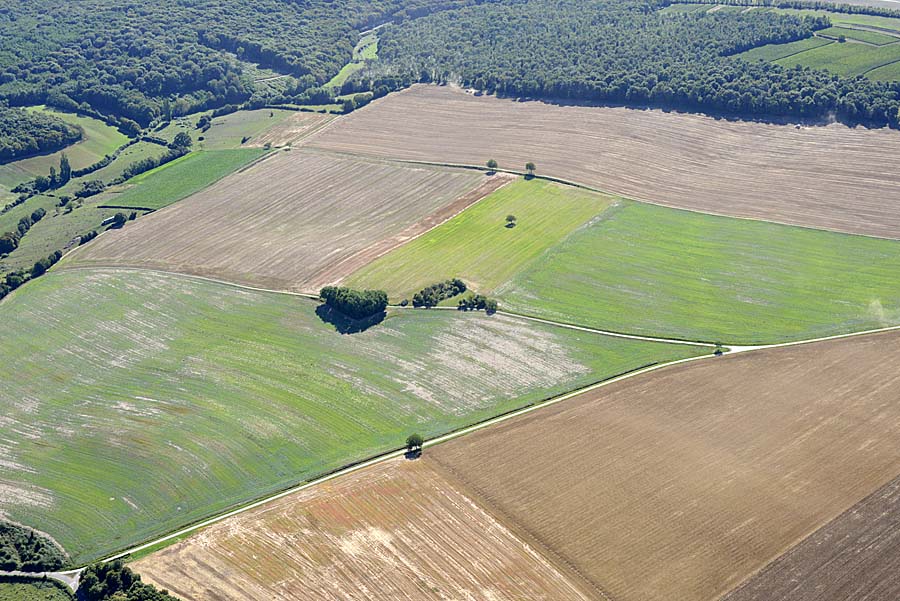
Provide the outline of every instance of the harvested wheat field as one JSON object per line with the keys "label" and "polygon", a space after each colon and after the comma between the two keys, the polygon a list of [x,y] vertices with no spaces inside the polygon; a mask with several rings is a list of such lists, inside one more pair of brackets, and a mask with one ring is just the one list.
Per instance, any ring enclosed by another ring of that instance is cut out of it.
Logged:
{"label": "harvested wheat field", "polygon": [[900,599],[900,476],[818,531],[775,561],[740,587],[725,597],[723,601],[879,601]]}
{"label": "harvested wheat field", "polygon": [[595,598],[622,601],[713,601],[900,473],[900,404],[900,331],[854,338],[753,352],[662,369],[651,375],[629,379],[580,397],[427,450],[426,457],[454,475],[474,499],[550,559],[595,585]]}
{"label": "harvested wheat field", "polygon": [[382,161],[347,158],[295,150],[278,154],[241,173],[226,178],[203,191],[118,230],[111,230],[72,255],[69,266],[128,266],[172,271],[279,289],[315,291],[334,276],[336,266],[349,261],[349,271],[357,267],[351,258],[376,248],[380,254],[434,226],[434,214],[461,210],[459,199],[465,204],[479,199],[469,193],[480,187],[489,190],[492,182],[507,182],[503,177],[490,178],[477,172],[393,164]]}
{"label": "harvested wheat field", "polygon": [[423,461],[399,460],[387,462],[285,498],[268,506],[221,522],[184,541],[132,564],[146,581],[168,589],[187,601],[230,599],[255,600],[443,599],[504,601],[528,599],[565,600],[588,599],[566,577]]}
{"label": "harvested wheat field", "polygon": [[496,158],[502,168],[522,170],[527,161],[536,162],[539,174],[559,177],[637,199],[680,208],[862,234],[900,238],[900,172],[887,157],[900,155],[900,133],[890,130],[868,130],[835,124],[824,127],[802,127],[722,120],[701,116],[649,110],[558,105],[474,96],[456,88],[420,85],[369,104],[305,139],[304,144],[319,148],[400,159],[483,165],[488,158]]}
{"label": "harvested wheat field", "polygon": [[303,112],[295,112],[268,129],[260,135],[254,137],[246,146],[263,148],[267,144],[275,147],[289,145],[318,130],[335,117],[330,114]]}

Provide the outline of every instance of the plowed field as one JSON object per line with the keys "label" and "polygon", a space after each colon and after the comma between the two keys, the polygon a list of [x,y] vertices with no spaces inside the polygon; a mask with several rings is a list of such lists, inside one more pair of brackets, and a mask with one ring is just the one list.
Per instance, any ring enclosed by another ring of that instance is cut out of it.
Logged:
{"label": "plowed field", "polygon": [[269,506],[222,522],[187,540],[140,561],[133,566],[147,580],[191,601],[233,599],[265,601],[303,599],[308,601],[458,599],[504,601],[544,599],[574,601],[586,598],[564,575],[424,462],[398,459],[285,498]]}
{"label": "plowed field", "polygon": [[427,450],[425,455],[458,477],[477,501],[559,565],[566,565],[617,601],[696,601],[716,599],[804,538],[895,477],[900,470],[900,404],[900,353],[896,352],[900,334],[891,333],[755,352],[665,369],[648,376],[635,378]]}
{"label": "plowed field", "polygon": [[393,94],[347,116],[304,141],[311,146],[361,154],[416,160],[483,165],[488,158],[496,158],[502,167],[523,170],[527,160],[536,162],[539,174],[556,176],[641,200],[700,211],[895,238],[900,237],[900,172],[887,157],[900,155],[900,135],[896,131],[853,129],[837,124],[824,127],[803,127],[743,122],[651,110],[566,106],[474,96],[450,87],[418,86]]}
{"label": "plowed field", "polygon": [[243,172],[227,177],[203,191],[118,230],[110,231],[72,255],[70,264],[143,267],[211,277],[277,289],[316,290],[323,283],[318,274],[376,245],[385,253],[384,239],[393,239],[394,246],[432,226],[428,218],[489,179],[476,172],[390,164],[382,161],[343,158],[315,153],[293,151],[281,153]]}

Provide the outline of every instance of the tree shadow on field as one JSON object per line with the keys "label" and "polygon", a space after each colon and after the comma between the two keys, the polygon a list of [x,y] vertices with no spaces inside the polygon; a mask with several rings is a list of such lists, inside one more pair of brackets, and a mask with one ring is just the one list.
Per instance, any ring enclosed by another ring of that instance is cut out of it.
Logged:
{"label": "tree shadow on field", "polygon": [[386,317],[387,313],[383,311],[370,317],[358,320],[350,318],[325,304],[322,304],[316,307],[315,313],[322,321],[333,326],[335,330],[342,334],[354,334],[362,332],[382,322]]}

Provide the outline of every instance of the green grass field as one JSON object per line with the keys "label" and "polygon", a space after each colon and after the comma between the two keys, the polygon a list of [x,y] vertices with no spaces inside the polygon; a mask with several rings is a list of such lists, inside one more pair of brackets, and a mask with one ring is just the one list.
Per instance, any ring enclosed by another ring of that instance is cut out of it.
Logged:
{"label": "green grass field", "polygon": [[[614,200],[610,197],[537,179],[529,181],[519,179],[495,192],[441,226],[375,261],[348,278],[347,285],[385,289],[393,300],[409,297],[426,286],[453,277],[460,277],[472,288],[488,294],[570,233],[601,212]],[[514,214],[518,220],[515,228],[505,228],[505,217]]]}
{"label": "green grass field", "polygon": [[171,142],[178,133],[185,132],[191,136],[196,148],[211,150],[242,149],[242,141],[246,136],[249,144],[257,136],[294,114],[293,111],[281,109],[258,109],[238,111],[213,119],[210,127],[206,132],[196,129],[197,121],[203,113],[192,114],[174,120],[165,128],[153,134]]}
{"label": "green grass field", "polygon": [[867,15],[861,14],[849,14],[820,10],[796,9],[784,9],[770,8],[769,10],[781,13],[803,16],[811,15],[826,16],[831,20],[832,25],[837,26],[859,26],[873,28],[890,32],[894,32],[900,35],[900,18]]}
{"label": "green grass field", "polygon": [[365,61],[377,59],[378,45],[377,32],[371,31],[362,36],[354,49],[351,61],[342,67],[340,71],[328,82],[325,85],[325,87],[340,88],[347,79],[354,73],[360,70],[364,66]]}
{"label": "green grass field", "polygon": [[0,601],[71,601],[75,598],[63,588],[52,583],[36,580],[32,583],[5,582],[0,579]]}
{"label": "green grass field", "polygon": [[882,45],[900,42],[900,38],[893,35],[867,30],[856,29],[845,27],[835,26],[818,31],[816,35],[834,38],[838,38],[842,36],[849,40],[855,40],[875,45]]}
{"label": "green grass field", "polygon": [[808,50],[835,43],[831,40],[817,37],[812,37],[801,40],[784,44],[771,44],[754,48],[735,56],[749,61],[756,60],[762,60],[771,62],[807,51]]}
{"label": "green grass field", "polygon": [[343,334],[317,316],[312,301],[151,272],[71,270],[52,273],[30,283],[0,303],[0,322],[6,324],[0,362],[9,375],[0,391],[3,424],[0,447],[5,449],[0,514],[51,534],[80,563],[364,457],[399,446],[412,430],[429,437],[643,365],[705,352],[701,348],[617,339],[504,317],[452,311],[399,311],[363,333]]}
{"label": "green grass field", "polygon": [[167,206],[203,189],[255,159],[266,153],[263,149],[243,149],[193,152],[158,168],[144,173],[129,180],[124,191],[105,193],[102,199],[102,205],[119,207],[157,209]]}
{"label": "green grass field", "polygon": [[868,78],[878,81],[896,81],[900,80],[900,60],[881,67],[874,69],[866,74]]}
{"label": "green grass field", "polygon": [[785,67],[802,66],[828,70],[842,76],[862,75],[878,67],[900,61],[900,44],[894,44],[876,47],[862,44],[846,42],[847,43],[834,43],[774,61]]}
{"label": "green grass field", "polygon": [[803,339],[900,324],[900,242],[861,237],[753,221],[718,217],[625,201],[607,212],[602,219],[579,231],[499,291],[502,308],[580,324],[634,333],[732,343],[770,343]]}

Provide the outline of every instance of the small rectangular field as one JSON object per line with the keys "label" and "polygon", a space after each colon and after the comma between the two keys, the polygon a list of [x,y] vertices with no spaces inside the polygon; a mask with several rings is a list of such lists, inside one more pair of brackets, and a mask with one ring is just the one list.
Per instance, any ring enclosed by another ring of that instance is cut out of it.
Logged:
{"label": "small rectangular field", "polygon": [[481,165],[493,157],[501,167],[522,170],[528,161],[536,162],[539,174],[555,176],[633,198],[681,208],[850,232],[900,238],[900,172],[887,157],[900,155],[900,134],[892,130],[852,129],[842,125],[796,128],[789,126],[735,121],[653,110],[558,105],[540,102],[520,102],[487,96],[477,97],[455,88],[420,85],[376,101],[307,138],[304,143],[312,147],[383,157]]}
{"label": "small rectangular field", "polygon": [[896,478],[794,547],[726,596],[722,601],[881,601],[900,598],[900,478]]}
{"label": "small rectangular field", "polygon": [[400,447],[412,430],[431,437],[648,364],[708,353],[708,348],[617,339],[504,317],[446,311],[399,311],[361,333],[346,334],[308,298],[253,291],[183,276],[141,271],[83,269],[53,272],[23,286],[0,303],[0,323],[5,324],[0,359],[5,375],[0,392],[0,515],[50,534],[65,547],[76,563],[89,561],[211,514],[375,454]]}
{"label": "small rectangular field", "polygon": [[595,586],[594,598],[621,601],[712,601],[900,474],[900,404],[900,331],[813,344],[772,349],[696,362],[621,381],[579,397],[426,450],[425,461],[434,461],[456,478],[475,501],[567,573],[578,574]]}
{"label": "small rectangular field", "polygon": [[795,54],[775,61],[777,64],[787,67],[802,66],[817,69],[824,69],[845,77],[849,77],[866,74],[874,70],[900,61],[900,39],[898,42],[881,46],[871,46],[867,44],[846,42],[841,44],[837,42]]}
{"label": "small rectangular field", "polygon": [[334,480],[207,528],[199,534],[131,565],[146,580],[190,601],[233,599],[260,601],[302,599],[307,601],[461,599],[501,601],[539,600],[568,601],[588,600],[565,576],[424,461],[396,460]]}
{"label": "small rectangular field", "polygon": [[477,172],[393,164],[376,160],[357,159],[300,151],[283,151],[240,173],[227,177],[202,192],[118,230],[107,233],[72,255],[71,265],[119,265],[143,267],[201,275],[270,288],[314,291],[361,266],[353,258],[375,246],[383,252],[435,226],[435,214],[445,220],[481,196],[466,196],[481,185],[501,181]]}

